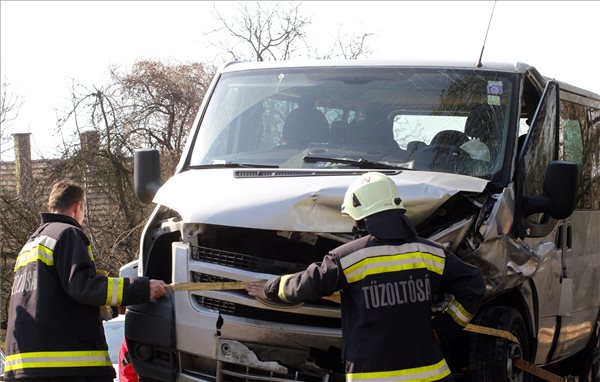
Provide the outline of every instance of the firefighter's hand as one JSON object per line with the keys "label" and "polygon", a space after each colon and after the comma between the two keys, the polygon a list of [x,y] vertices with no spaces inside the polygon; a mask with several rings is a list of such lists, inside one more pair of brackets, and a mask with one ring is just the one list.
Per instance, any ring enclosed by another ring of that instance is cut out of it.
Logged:
{"label": "firefighter's hand", "polygon": [[150,300],[158,299],[159,298],[165,295],[167,292],[166,284],[163,282],[165,281],[152,279],[149,281],[150,289]]}
{"label": "firefighter's hand", "polygon": [[113,312],[110,306],[109,306],[101,305],[103,306],[99,306],[100,318],[101,320],[106,321],[111,320],[113,317]]}
{"label": "firefighter's hand", "polygon": [[266,282],[267,281],[257,281],[259,282],[254,282],[249,284],[245,289],[249,295],[263,301],[268,299],[267,298],[265,294],[264,289]]}

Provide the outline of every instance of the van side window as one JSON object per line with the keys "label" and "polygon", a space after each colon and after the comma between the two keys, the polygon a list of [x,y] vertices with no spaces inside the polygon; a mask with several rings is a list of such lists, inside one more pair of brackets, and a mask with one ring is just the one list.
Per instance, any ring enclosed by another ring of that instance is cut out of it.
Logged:
{"label": "van side window", "polygon": [[[584,163],[589,166],[590,176],[590,186],[591,190],[589,194],[590,202],[590,209],[600,210],[600,109],[588,108],[588,130],[584,136]],[[583,168],[587,171],[586,167]]]}
{"label": "van side window", "polygon": [[583,132],[587,131],[586,120],[586,107],[572,102],[561,100],[560,120],[559,159],[573,162],[577,164],[579,172],[578,181],[577,201],[576,208],[581,209],[586,209],[590,207],[591,200],[590,167],[589,169],[590,155],[585,153],[583,149]]}

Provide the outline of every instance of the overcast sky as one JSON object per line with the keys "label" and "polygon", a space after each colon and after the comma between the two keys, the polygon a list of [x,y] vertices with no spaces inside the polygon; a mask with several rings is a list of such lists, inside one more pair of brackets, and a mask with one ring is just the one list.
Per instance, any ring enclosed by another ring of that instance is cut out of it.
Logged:
{"label": "overcast sky", "polygon": [[[56,130],[56,119],[68,109],[71,85],[75,81],[89,87],[104,85],[108,78],[108,68],[112,65],[127,67],[140,59],[153,59],[177,63],[202,62],[219,65],[224,60],[210,44],[213,35],[205,34],[217,27],[213,5],[225,16],[232,15],[237,3],[231,2],[91,1],[42,2],[0,0],[0,69],[2,79],[8,81],[10,91],[22,98],[23,104],[17,119],[9,127],[9,133],[32,132],[33,158],[52,156],[60,140]],[[392,2],[356,1],[335,2],[307,1],[300,8],[303,14],[312,17],[308,36],[314,43],[334,40],[338,30],[373,33],[366,42],[372,51],[371,58],[402,59],[441,59],[477,61],[493,6],[493,1]],[[543,74],[600,94],[600,29],[599,25],[600,1],[497,1],[482,61],[525,62],[538,68]],[[2,160],[12,160],[11,154],[2,146]]]}

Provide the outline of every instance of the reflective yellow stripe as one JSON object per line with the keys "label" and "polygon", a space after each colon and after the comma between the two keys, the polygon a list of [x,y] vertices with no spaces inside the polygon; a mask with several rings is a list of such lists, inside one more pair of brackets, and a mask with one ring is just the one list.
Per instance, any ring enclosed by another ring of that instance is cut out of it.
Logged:
{"label": "reflective yellow stripe", "polygon": [[[24,246],[17,258],[15,264],[14,271],[21,267],[38,260],[49,266],[54,266],[53,249],[57,241],[47,236],[40,236]],[[94,258],[91,251],[91,246],[87,246],[89,256],[92,262],[94,262]]]}
{"label": "reflective yellow stripe", "polygon": [[124,279],[122,278],[116,278],[108,277],[107,290],[106,305],[115,306],[120,306],[122,302],[123,295]]}
{"label": "reflective yellow stripe", "polygon": [[372,381],[376,382],[399,381],[434,381],[439,380],[449,375],[451,371],[443,358],[441,361],[433,365],[419,367],[415,368],[391,371],[379,372],[353,373],[346,374],[346,381],[363,382],[361,381],[368,382]]}
{"label": "reflective yellow stripe", "polygon": [[452,317],[455,322],[464,327],[469,323],[472,318],[472,314],[471,314],[466,310],[464,308],[457,300],[453,300],[446,310],[447,313]]}
{"label": "reflective yellow stripe", "polygon": [[278,298],[282,301],[286,303],[289,303],[285,296],[285,286],[287,282],[292,276],[291,274],[287,274],[289,275],[284,275],[280,277],[280,280],[278,292]]}
{"label": "reflective yellow stripe", "polygon": [[445,259],[428,253],[417,252],[405,253],[385,256],[371,257],[366,258],[351,266],[343,271],[349,284],[359,281],[370,275],[377,274],[424,268],[441,275],[444,269]]}
{"label": "reflective yellow stripe", "polygon": [[387,255],[407,253],[414,253],[419,252],[431,254],[441,258],[445,258],[445,253],[443,249],[422,243],[416,242],[393,246],[385,245],[364,248],[343,257],[339,260],[344,270],[366,258],[383,256]]}
{"label": "reflective yellow stripe", "polygon": [[18,256],[15,263],[14,271],[21,267],[38,260],[47,265],[52,266],[54,265],[53,250],[56,244],[56,240],[47,236],[42,235],[25,244]]}
{"label": "reflective yellow stripe", "polygon": [[34,352],[8,355],[5,360],[5,371],[13,371],[22,369],[37,368],[74,367],[113,366],[107,351],[101,350],[91,350],[89,351],[67,351],[45,352]]}
{"label": "reflective yellow stripe", "polygon": [[94,257],[92,253],[92,250],[91,245],[88,245],[87,248],[89,256],[92,262],[94,262]]}
{"label": "reflective yellow stripe", "polygon": [[41,245],[39,245],[25,252],[21,252],[17,258],[14,269],[14,271],[21,267],[38,260],[49,266],[54,266],[53,253],[50,249],[46,248]]}

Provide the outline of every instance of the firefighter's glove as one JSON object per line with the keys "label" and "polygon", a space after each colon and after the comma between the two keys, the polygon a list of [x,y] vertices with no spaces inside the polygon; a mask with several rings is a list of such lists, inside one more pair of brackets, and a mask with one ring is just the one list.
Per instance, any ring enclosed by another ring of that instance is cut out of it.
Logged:
{"label": "firefighter's glove", "polygon": [[291,304],[287,304],[271,300],[266,296],[264,289],[266,281],[260,281],[258,282],[250,283],[245,289],[249,295],[254,297],[260,302],[270,307],[287,309],[299,307],[302,303]]}

